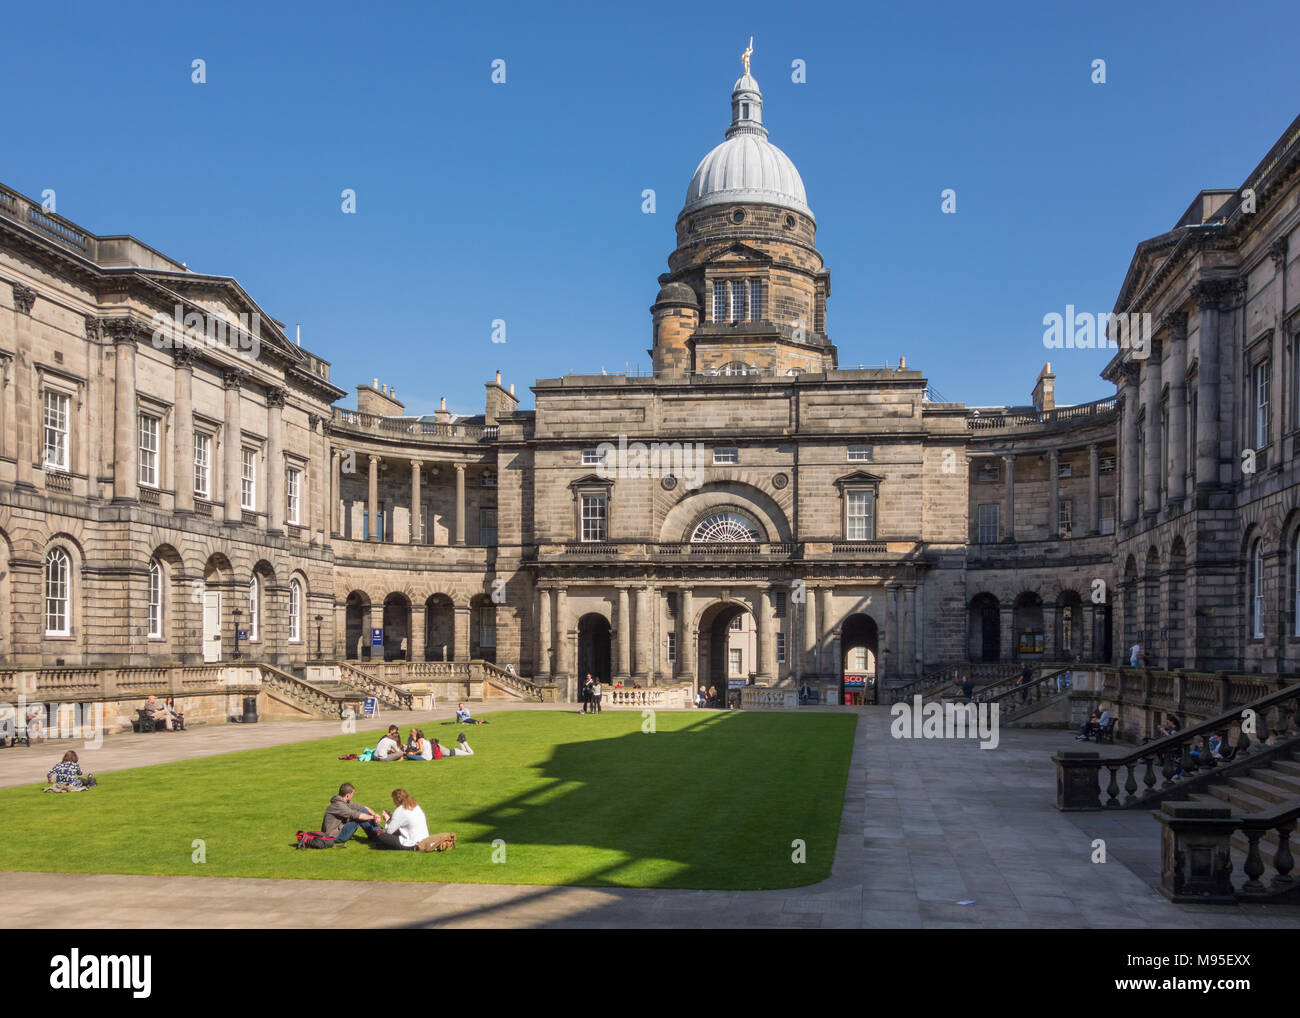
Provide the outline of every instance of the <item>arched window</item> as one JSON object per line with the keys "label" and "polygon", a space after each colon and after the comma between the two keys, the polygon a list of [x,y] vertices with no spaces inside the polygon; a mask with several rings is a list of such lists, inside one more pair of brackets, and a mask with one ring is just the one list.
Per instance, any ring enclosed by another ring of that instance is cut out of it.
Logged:
{"label": "arched window", "polygon": [[250,642],[258,640],[260,627],[260,580],[255,573],[250,580],[248,593],[249,599],[249,612],[248,637]]}
{"label": "arched window", "polygon": [[148,584],[148,637],[153,638],[161,638],[163,634],[163,596],[162,571],[159,562],[155,559],[151,559],[149,563]]}
{"label": "arched window", "polygon": [[300,582],[296,578],[291,580],[289,592],[288,631],[288,640],[292,643],[300,642],[301,638],[300,633],[301,604],[302,590]]}
{"label": "arched window", "polygon": [[45,562],[45,634],[51,636],[66,636],[71,634],[70,601],[70,559],[63,549],[56,547],[48,551]]}
{"label": "arched window", "polygon": [[1251,549],[1250,560],[1249,592],[1250,602],[1248,607],[1250,622],[1250,637],[1261,640],[1264,635],[1264,596],[1263,573],[1263,548],[1262,539],[1256,539]]}
{"label": "arched window", "polygon": [[760,541],[760,532],[753,522],[741,514],[732,512],[724,512],[709,516],[698,524],[690,539],[692,543],[751,543]]}

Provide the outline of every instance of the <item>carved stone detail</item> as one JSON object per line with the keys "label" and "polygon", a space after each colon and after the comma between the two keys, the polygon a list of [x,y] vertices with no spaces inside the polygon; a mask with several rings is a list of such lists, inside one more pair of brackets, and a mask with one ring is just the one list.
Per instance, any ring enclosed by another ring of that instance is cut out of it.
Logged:
{"label": "carved stone detail", "polygon": [[113,318],[103,320],[102,326],[114,344],[137,342],[138,332],[136,325],[130,318]]}
{"label": "carved stone detail", "polygon": [[266,393],[266,401],[268,408],[283,408],[285,404],[287,392],[283,387],[269,387]]}
{"label": "carved stone detail", "polygon": [[13,296],[15,308],[24,315],[30,315],[37,295],[35,290],[22,284],[17,283],[13,285]]}
{"label": "carved stone detail", "polygon": [[228,389],[240,389],[248,377],[248,373],[238,369],[228,368],[223,370],[223,388]]}

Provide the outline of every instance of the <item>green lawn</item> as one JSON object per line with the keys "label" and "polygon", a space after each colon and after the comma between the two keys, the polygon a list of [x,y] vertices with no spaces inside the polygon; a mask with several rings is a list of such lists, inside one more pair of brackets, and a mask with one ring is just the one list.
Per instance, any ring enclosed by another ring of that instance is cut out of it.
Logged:
{"label": "green lawn", "polygon": [[[375,744],[378,733],[365,733],[105,774],[100,787],[76,794],[40,794],[40,785],[0,789],[0,810],[12,818],[0,836],[0,870],[487,883],[736,889],[781,888],[816,883],[830,874],[857,717],[838,713],[795,714],[659,712],[655,734],[643,734],[641,712],[611,711],[597,717],[535,711],[490,714],[491,725],[465,728],[476,756],[435,762],[361,763],[336,758]],[[357,785],[356,802],[391,810],[391,789],[407,787],[423,807],[432,831],[455,830],[460,847],[442,855],[371,850],[361,835],[342,848],[296,851],[295,831],[319,828],[327,800],[344,780]],[[459,727],[436,725],[425,733],[453,743]],[[806,844],[806,863],[791,861],[796,838]],[[193,862],[195,839],[205,842],[206,862]]]}

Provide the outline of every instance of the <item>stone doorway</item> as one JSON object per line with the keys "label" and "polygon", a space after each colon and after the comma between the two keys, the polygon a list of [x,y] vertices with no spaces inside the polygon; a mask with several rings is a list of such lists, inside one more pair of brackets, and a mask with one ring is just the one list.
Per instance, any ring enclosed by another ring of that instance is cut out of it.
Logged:
{"label": "stone doorway", "polygon": [[589,672],[604,685],[612,685],[611,656],[611,629],[609,621],[599,613],[588,613],[580,618],[578,624],[578,659],[577,678],[579,689]]}

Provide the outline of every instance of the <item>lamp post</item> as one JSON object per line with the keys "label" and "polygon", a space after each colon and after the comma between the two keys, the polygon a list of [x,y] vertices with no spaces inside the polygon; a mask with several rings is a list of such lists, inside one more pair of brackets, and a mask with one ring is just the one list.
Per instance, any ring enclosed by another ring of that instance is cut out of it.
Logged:
{"label": "lamp post", "polygon": [[316,655],[318,662],[321,658],[321,625],[323,621],[323,615],[319,614],[315,616],[315,621],[317,625],[317,651]]}
{"label": "lamp post", "polygon": [[242,613],[240,609],[236,608],[232,612],[234,620],[234,644],[235,648],[233,658],[237,660],[241,657],[239,648],[240,640],[239,620]]}

